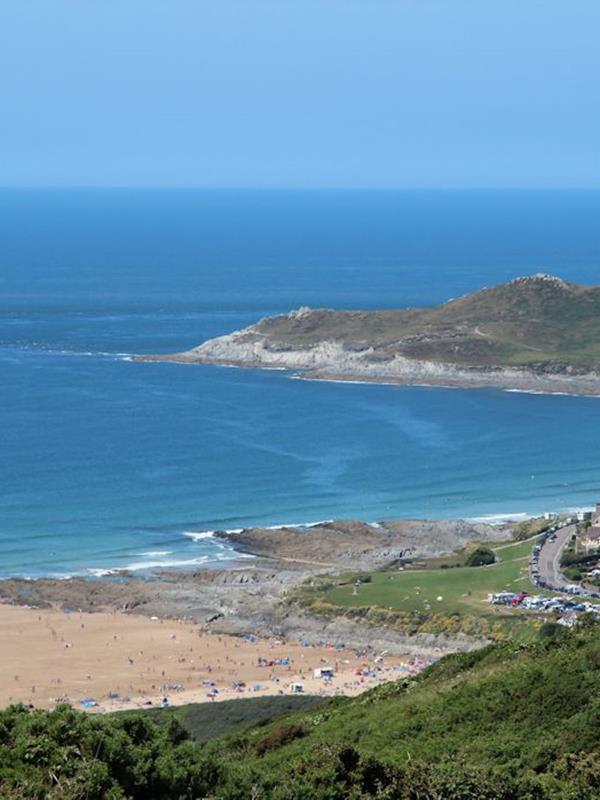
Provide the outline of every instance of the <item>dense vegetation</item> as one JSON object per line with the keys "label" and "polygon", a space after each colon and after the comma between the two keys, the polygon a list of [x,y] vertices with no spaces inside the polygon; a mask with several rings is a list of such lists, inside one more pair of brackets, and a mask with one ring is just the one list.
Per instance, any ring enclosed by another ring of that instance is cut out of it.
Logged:
{"label": "dense vegetation", "polygon": [[169,724],[172,719],[176,720],[194,741],[202,742],[245,727],[263,725],[280,717],[302,710],[313,709],[323,705],[326,701],[322,697],[311,695],[277,695],[261,697],[243,698],[215,703],[195,703],[182,706],[174,706],[167,709],[148,709],[137,713],[161,724]]}
{"label": "dense vegetation", "polygon": [[21,705],[0,713],[0,797],[4,800],[53,800],[58,797],[64,800],[121,800],[126,797],[135,800],[175,800],[205,796],[211,788],[221,780],[220,766],[198,746],[188,741],[187,734],[175,720],[164,726],[159,726],[144,717],[128,715],[92,718],[67,706],[59,707],[55,712],[29,711]]}
{"label": "dense vegetation", "polygon": [[64,707],[55,712],[30,711],[21,707],[0,712],[0,798],[7,799],[121,800],[125,798],[187,800],[195,798],[277,800],[364,800],[371,798],[406,800],[475,800],[591,800],[600,796],[600,630],[590,622],[570,634],[553,624],[543,626],[536,641],[527,645],[508,643],[492,645],[472,653],[445,657],[414,680],[385,685],[353,700],[337,699],[262,726],[237,730],[202,744],[194,743],[174,717],[160,726],[138,713],[92,718]]}
{"label": "dense vegetation", "polygon": [[600,562],[600,552],[596,550],[591,552],[579,549],[574,538],[562,552],[560,560],[560,564],[563,574],[568,580],[579,582],[585,580],[585,584],[593,584],[598,585],[598,577],[588,577],[588,572],[593,569],[597,568]]}

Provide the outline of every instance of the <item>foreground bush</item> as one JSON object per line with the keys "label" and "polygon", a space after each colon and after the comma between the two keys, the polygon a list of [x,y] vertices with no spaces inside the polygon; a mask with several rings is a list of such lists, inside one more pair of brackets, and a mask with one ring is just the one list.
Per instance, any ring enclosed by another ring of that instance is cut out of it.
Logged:
{"label": "foreground bush", "polygon": [[201,749],[187,741],[187,733],[174,721],[160,727],[138,716],[91,717],[63,705],[53,712],[29,711],[21,705],[0,713],[0,797],[23,800],[52,800],[57,797],[63,800],[127,799],[136,800],[181,800],[205,796],[221,777],[213,759],[206,759]]}

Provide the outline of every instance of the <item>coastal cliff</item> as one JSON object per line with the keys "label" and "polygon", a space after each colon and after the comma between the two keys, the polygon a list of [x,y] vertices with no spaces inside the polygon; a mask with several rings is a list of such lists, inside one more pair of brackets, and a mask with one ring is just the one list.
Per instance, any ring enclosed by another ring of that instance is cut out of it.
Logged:
{"label": "coastal cliff", "polygon": [[303,378],[464,387],[490,387],[528,391],[580,394],[600,394],[600,287],[577,285],[540,273],[470,294],[435,307],[376,311],[342,311],[304,307],[284,315],[268,317],[244,329],[208,341],[188,351],[169,355],[140,356],[139,360],[228,365],[297,371]]}

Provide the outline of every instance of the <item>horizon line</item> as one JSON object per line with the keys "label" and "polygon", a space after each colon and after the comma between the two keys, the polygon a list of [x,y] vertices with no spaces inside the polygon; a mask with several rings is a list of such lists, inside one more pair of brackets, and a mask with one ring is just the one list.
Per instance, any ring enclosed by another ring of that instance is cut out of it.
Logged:
{"label": "horizon line", "polygon": [[479,186],[354,186],[299,186],[295,185],[285,186],[220,185],[128,184],[124,185],[116,184],[105,185],[101,184],[0,184],[0,191],[55,190],[64,190],[75,191],[79,190],[116,191],[250,191],[278,192],[283,191],[312,192],[399,192],[406,191],[415,192],[442,191],[453,192],[481,192],[485,191],[502,192],[560,192],[564,191],[583,192],[600,192],[600,186],[489,186],[485,185]]}

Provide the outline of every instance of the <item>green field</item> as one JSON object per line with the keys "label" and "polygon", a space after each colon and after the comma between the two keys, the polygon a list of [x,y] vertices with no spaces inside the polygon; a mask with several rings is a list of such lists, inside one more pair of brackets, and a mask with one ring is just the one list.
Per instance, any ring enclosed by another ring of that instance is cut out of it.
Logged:
{"label": "green field", "polygon": [[304,584],[290,594],[289,601],[300,605],[310,613],[329,617],[344,616],[390,627],[408,634],[423,633],[465,634],[482,639],[501,639],[514,636],[527,640],[539,625],[536,615],[519,609],[489,604],[487,600],[489,594],[504,591],[536,591],[529,577],[529,559],[537,536],[524,541],[499,543],[492,546],[498,560],[493,565],[474,567],[461,566],[472,547],[448,557],[430,559],[422,569],[414,565],[401,570],[325,575]]}
{"label": "green field", "polygon": [[342,576],[339,584],[325,592],[325,599],[333,604],[346,607],[373,606],[419,613],[461,613],[476,614],[491,611],[490,606],[485,602],[489,593],[506,590],[515,592],[534,589],[528,574],[528,564],[534,540],[494,546],[498,562],[488,567],[458,567],[446,569],[408,569],[401,572],[370,572],[371,582],[361,584],[355,592],[353,576]]}

